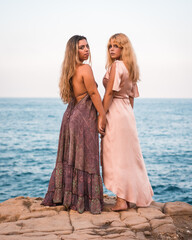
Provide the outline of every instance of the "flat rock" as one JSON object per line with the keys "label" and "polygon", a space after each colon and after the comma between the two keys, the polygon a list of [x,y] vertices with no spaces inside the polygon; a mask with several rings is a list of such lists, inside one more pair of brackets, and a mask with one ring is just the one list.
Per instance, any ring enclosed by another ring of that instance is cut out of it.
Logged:
{"label": "flat rock", "polygon": [[11,234],[20,234],[38,232],[47,232],[47,233],[59,231],[65,232],[68,234],[72,232],[72,227],[69,220],[68,213],[64,212],[62,212],[58,214],[51,217],[36,218],[36,219],[21,220],[14,222],[7,224],[9,223],[4,223],[0,225],[0,232],[2,235]]}
{"label": "flat rock", "polygon": [[61,236],[60,240],[85,240],[89,239],[94,240],[99,240],[103,239],[102,236],[98,236],[92,229],[80,229],[82,230],[75,231],[72,233],[68,235],[61,235]]}
{"label": "flat rock", "polygon": [[155,208],[161,211],[162,213],[165,203],[157,202],[153,201],[150,205],[149,207],[151,208]]}
{"label": "flat rock", "polygon": [[113,227],[126,227],[126,224],[120,220],[115,220],[111,222],[110,226]]}
{"label": "flat rock", "polygon": [[149,231],[144,231],[144,235],[147,236],[151,236],[151,232]]}
{"label": "flat rock", "polygon": [[166,234],[164,233],[168,234],[166,233],[172,233],[170,234],[176,233],[176,227],[172,224],[165,224],[163,225],[162,225],[154,229],[153,230],[152,232],[156,234]]}
{"label": "flat rock", "polygon": [[26,220],[31,218],[35,218],[50,217],[58,214],[57,212],[52,210],[53,211],[40,211],[40,212],[38,211],[34,212],[24,213],[21,215],[20,216],[18,219],[19,220]]}
{"label": "flat rock", "polygon": [[90,214],[92,215],[91,220],[91,221],[94,225],[98,227],[105,228],[112,225],[112,226],[115,225],[121,227],[121,226],[125,226],[125,224],[120,220],[120,216],[119,213],[115,212],[103,212],[99,215],[94,215]]}
{"label": "flat rock", "polygon": [[144,217],[142,217],[138,215],[139,216],[136,216],[124,219],[123,222],[129,227],[140,224],[145,223],[147,223],[148,222],[146,218]]}
{"label": "flat rock", "polygon": [[48,235],[44,236],[46,235],[41,236],[31,237],[31,238],[27,236],[23,235],[15,236],[11,235],[13,236],[9,235],[5,236],[0,235],[0,239],[3,240],[46,240],[44,239],[49,240],[60,240],[62,239],[58,236],[54,234],[49,234],[51,235]]}
{"label": "flat rock", "polygon": [[127,218],[135,217],[139,216],[139,215],[136,210],[137,209],[129,209],[126,211],[121,211],[120,213],[120,217],[122,221]]}
{"label": "flat rock", "polygon": [[69,214],[70,218],[71,224],[75,231],[79,230],[88,229],[97,228],[97,226],[95,226],[92,222],[93,216],[97,216],[95,215],[93,215],[89,212],[85,212],[82,214],[80,214],[75,211],[73,211],[71,210]]}
{"label": "flat rock", "polygon": [[152,229],[154,229],[162,225],[167,224],[173,224],[173,221],[171,217],[167,217],[163,219],[152,219],[150,222]]}
{"label": "flat rock", "polygon": [[29,208],[31,204],[31,200],[30,198],[20,197],[16,197],[18,198],[13,198],[8,200],[1,203],[0,204],[0,222],[5,222],[16,221],[18,218],[19,220],[20,215],[27,213],[30,213]]}
{"label": "flat rock", "polygon": [[102,212],[101,214],[95,215],[92,214],[88,212],[84,212],[83,214],[78,214],[78,213],[74,211],[70,211],[70,217],[71,223],[75,230],[94,228],[106,228],[112,225],[113,227],[113,224],[120,227],[123,226],[125,226],[125,224],[120,221],[120,218],[118,213]]}
{"label": "flat rock", "polygon": [[[8,222],[2,223],[0,225],[0,234],[3,235],[16,235],[20,234],[20,231],[23,225],[23,223],[18,224],[20,223],[18,221],[16,222],[10,222],[6,223]],[[2,239],[1,237],[0,239]]]}
{"label": "flat rock", "polygon": [[137,232],[136,234],[136,238],[140,240],[146,240],[147,239],[144,234],[143,232]]}
{"label": "flat rock", "polygon": [[178,202],[171,202],[165,203],[164,209],[164,213],[170,215],[192,215],[192,205],[188,204],[189,203],[182,202],[176,201]]}
{"label": "flat rock", "polygon": [[135,234],[131,231],[127,229],[114,228],[102,229],[98,228],[96,229],[83,229],[76,231],[75,230],[72,234],[63,236],[62,237],[63,240],[73,239],[75,240],[80,239],[84,240],[91,239],[97,240],[104,239],[121,239],[119,240],[135,239]]}
{"label": "flat rock", "polygon": [[[37,231],[39,232],[30,232],[22,234],[24,236],[29,237],[33,238],[31,237],[36,238],[34,237],[49,236],[50,234],[50,232],[41,232]],[[55,235],[65,235],[66,233],[66,231],[55,231],[55,233],[54,231]],[[70,232],[67,234],[71,234],[71,230]]]}
{"label": "flat rock", "polygon": [[111,240],[113,236],[114,237],[116,234],[116,238],[114,239],[125,240],[129,240],[136,239],[135,237],[135,233],[133,232],[129,229],[123,229],[125,228],[119,229],[115,229],[115,228],[111,230],[114,232],[114,234],[111,233],[113,232],[109,232],[110,230],[108,232],[107,234],[103,236],[103,240],[104,239],[106,238]]}
{"label": "flat rock", "polygon": [[64,210],[64,206],[63,205],[57,206],[47,206],[41,205],[42,200],[41,200],[38,198],[37,198],[32,201],[31,202],[31,207],[30,205],[29,209],[31,212],[36,211],[53,211],[51,210],[58,211],[56,212],[62,211]]}
{"label": "flat rock", "polygon": [[179,202],[165,204],[152,202],[150,206],[146,208],[132,208],[125,211],[115,212],[111,211],[109,206],[115,205],[115,198],[106,196],[104,197],[105,209],[101,214],[93,215],[89,212],[85,212],[82,214],[72,210],[68,211],[64,211],[64,206],[59,206],[49,207],[40,205],[43,199],[39,198],[19,197],[12,199],[10,199],[0,204],[0,214],[1,218],[0,231],[0,240],[70,240],[75,239],[86,240],[90,239],[94,240],[109,239],[129,240],[138,239],[136,240],[149,239],[151,240],[156,239],[169,240],[176,239],[192,239],[192,224],[191,205]]}
{"label": "flat rock", "polygon": [[164,214],[159,210],[155,208],[138,208],[137,212],[141,215],[140,216],[147,218],[149,220],[156,218],[164,218],[165,216],[165,214]]}
{"label": "flat rock", "polygon": [[131,230],[140,231],[146,231],[151,229],[150,225],[147,221],[146,223],[142,223],[137,225],[131,226]]}

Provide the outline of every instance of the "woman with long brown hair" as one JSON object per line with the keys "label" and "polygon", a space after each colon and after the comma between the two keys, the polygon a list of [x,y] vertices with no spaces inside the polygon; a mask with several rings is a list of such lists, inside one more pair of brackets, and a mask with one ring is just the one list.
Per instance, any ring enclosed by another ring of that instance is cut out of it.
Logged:
{"label": "woman with long brown hair", "polygon": [[[41,205],[55,206],[56,205],[63,204],[66,210],[71,209],[76,210],[80,213],[88,209],[92,214],[97,214],[101,212],[103,203],[103,192],[102,183],[100,175],[99,162],[99,154],[98,131],[102,134],[104,134],[105,128],[105,114],[100,96],[98,92],[96,83],[90,65],[84,63],[90,56],[89,46],[85,37],[76,35],[69,39],[66,48],[65,55],[62,67],[62,71],[59,84],[61,97],[64,103],[68,103],[68,106],[64,114],[61,126],[58,148],[56,164],[51,176],[47,193]],[[97,119],[97,111],[99,115]]]}
{"label": "woman with long brown hair", "polygon": [[150,184],[141,151],[138,137],[135,119],[133,111],[134,98],[139,96],[137,85],[137,81],[139,80],[139,70],[135,54],[130,41],[126,35],[121,33],[119,33],[114,35],[109,39],[107,53],[107,65],[106,63],[107,72],[104,77],[103,82],[106,89],[103,101],[103,103],[106,114],[107,121],[105,135],[102,140],[102,156],[103,176],[105,187],[117,195],[117,200],[116,205],[111,209],[115,211],[126,210],[132,202],[137,206],[144,207],[149,206],[152,201],[153,191]]}

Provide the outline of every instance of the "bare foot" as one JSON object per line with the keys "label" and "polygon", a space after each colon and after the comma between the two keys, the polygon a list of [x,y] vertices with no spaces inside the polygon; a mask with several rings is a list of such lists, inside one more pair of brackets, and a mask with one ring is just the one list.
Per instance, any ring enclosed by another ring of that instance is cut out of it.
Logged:
{"label": "bare foot", "polygon": [[114,207],[110,209],[113,211],[120,211],[127,210],[128,206],[126,201],[124,199],[117,197],[117,201]]}

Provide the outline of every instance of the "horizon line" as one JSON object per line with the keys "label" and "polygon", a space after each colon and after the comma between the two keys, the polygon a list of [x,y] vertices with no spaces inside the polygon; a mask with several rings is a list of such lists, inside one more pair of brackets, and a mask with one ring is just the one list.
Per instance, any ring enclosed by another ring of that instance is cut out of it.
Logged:
{"label": "horizon line", "polygon": [[[63,100],[59,97],[21,97],[23,96],[17,97],[19,96],[11,97],[1,97],[0,95],[0,99],[9,99],[7,98],[13,99],[15,98],[20,99],[18,98],[23,99],[59,99]],[[137,97],[139,98],[134,98],[137,99],[192,99],[192,97]]]}

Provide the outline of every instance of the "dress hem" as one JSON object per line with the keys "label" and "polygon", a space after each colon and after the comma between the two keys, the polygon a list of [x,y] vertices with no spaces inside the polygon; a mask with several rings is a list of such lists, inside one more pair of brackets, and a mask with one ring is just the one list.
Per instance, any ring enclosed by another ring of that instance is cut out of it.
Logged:
{"label": "dress hem", "polygon": [[[116,196],[125,200],[126,201],[134,204],[138,207],[149,207],[154,200],[151,198],[151,200],[148,204],[144,205],[138,205],[135,200],[132,199],[131,201],[129,198],[129,200],[124,197],[123,195],[119,194],[116,193],[118,192],[111,189],[109,187],[108,188],[106,184],[105,186],[109,191],[113,192]],[[154,194],[151,196],[152,197]]]}

